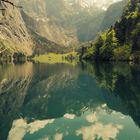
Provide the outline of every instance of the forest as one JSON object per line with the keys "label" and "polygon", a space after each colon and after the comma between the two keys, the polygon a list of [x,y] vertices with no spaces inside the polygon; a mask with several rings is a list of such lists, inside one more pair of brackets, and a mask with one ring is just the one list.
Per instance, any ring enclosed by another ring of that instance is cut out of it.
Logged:
{"label": "forest", "polygon": [[88,48],[84,48],[84,45],[83,48],[81,50],[81,59],[88,59],[93,60],[91,59],[100,60],[118,60],[116,61],[122,60],[126,61],[126,60],[130,61],[129,60],[139,61],[140,59],[140,2],[139,0],[133,1],[135,0],[130,0],[126,7],[125,8],[122,16],[119,22],[118,20],[113,27],[112,25],[111,28],[106,30],[105,32],[102,32],[97,35],[96,39],[92,42],[90,47]]}

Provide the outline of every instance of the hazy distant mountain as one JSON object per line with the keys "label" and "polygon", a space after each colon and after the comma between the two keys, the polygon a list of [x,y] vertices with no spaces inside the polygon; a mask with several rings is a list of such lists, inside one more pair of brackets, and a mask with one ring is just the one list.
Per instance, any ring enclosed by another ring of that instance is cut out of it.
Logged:
{"label": "hazy distant mountain", "polygon": [[109,7],[106,12],[105,16],[101,25],[101,29],[102,31],[105,30],[111,26],[114,25],[117,20],[119,20],[123,12],[124,7],[125,7],[128,0],[122,0],[124,1],[117,2],[109,6]]}
{"label": "hazy distant mountain", "polygon": [[91,0],[41,0],[43,1],[37,0],[29,0],[31,1],[24,0],[20,0],[20,5],[24,6],[24,11],[29,15],[36,20],[36,27],[32,26],[38,33],[44,37],[48,38],[50,40],[59,44],[60,45],[70,46],[74,46],[79,42],[88,41],[92,39],[96,36],[96,33],[100,30],[100,26],[102,22],[105,13],[105,9],[111,4],[115,1],[113,0],[108,0],[100,2],[101,1]]}
{"label": "hazy distant mountain", "polygon": [[119,1],[123,1],[121,0],[99,0],[101,1],[97,0],[93,0],[96,4],[97,5],[100,7],[103,7],[107,8],[112,4]]}

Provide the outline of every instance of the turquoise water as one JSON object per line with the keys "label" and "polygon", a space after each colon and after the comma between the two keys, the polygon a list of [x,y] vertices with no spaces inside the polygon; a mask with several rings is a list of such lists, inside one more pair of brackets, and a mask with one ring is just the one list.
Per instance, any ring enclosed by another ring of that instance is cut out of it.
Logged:
{"label": "turquoise water", "polygon": [[123,63],[114,64],[106,63],[103,64],[99,63],[89,64],[91,63],[80,63],[75,66],[67,64],[56,64],[52,65],[48,64],[40,64],[27,63],[23,64],[19,64],[15,65],[11,64],[7,65],[0,65],[0,140],[140,140],[140,73],[140,65]]}

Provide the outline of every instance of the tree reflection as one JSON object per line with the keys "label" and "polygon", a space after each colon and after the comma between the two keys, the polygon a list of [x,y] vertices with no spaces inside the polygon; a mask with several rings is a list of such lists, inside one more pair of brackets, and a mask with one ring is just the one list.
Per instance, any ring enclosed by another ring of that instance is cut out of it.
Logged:
{"label": "tree reflection", "polygon": [[[127,115],[128,114],[132,117],[136,124],[140,127],[140,86],[140,81],[139,83],[140,75],[140,65],[135,64],[121,63],[118,64],[114,63],[109,64],[107,63],[102,64],[100,63],[94,63],[93,65],[88,63],[86,63],[87,70],[93,75],[95,76],[98,83],[101,87],[105,89],[113,95],[115,95],[116,98],[119,97],[124,106],[127,111]],[[89,67],[92,67],[92,69],[90,68],[89,70]],[[123,111],[122,113],[124,113]],[[117,111],[117,108],[116,109]]]}

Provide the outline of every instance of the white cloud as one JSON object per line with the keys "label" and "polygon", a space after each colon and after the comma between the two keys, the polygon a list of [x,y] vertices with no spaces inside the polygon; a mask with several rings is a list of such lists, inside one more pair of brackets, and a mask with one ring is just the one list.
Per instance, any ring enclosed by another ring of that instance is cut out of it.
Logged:
{"label": "white cloud", "polygon": [[86,116],[86,120],[91,123],[93,123],[97,121],[98,119],[96,115],[96,113],[92,113],[94,114],[90,114]]}
{"label": "white cloud", "polygon": [[13,125],[11,131],[9,133],[8,140],[15,140],[15,138],[19,140],[22,140],[24,136],[26,133],[26,125],[27,127],[26,121],[22,120],[24,119],[20,119],[15,121],[14,120]]}
{"label": "white cloud", "polygon": [[124,116],[119,117],[122,119],[123,119],[127,118]]}
{"label": "white cloud", "polygon": [[64,118],[69,119],[74,119],[75,117],[75,115],[73,114],[66,114],[65,113]]}
{"label": "white cloud", "polygon": [[62,140],[63,136],[63,134],[61,133],[57,133],[56,135],[55,133],[54,140]]}
{"label": "white cloud", "polygon": [[102,123],[98,122],[93,125],[85,127],[83,127],[80,129],[76,131],[76,134],[77,136],[82,135],[83,139],[84,140],[93,140],[97,138],[100,139],[98,138],[102,138],[104,140],[116,139],[116,137],[120,130],[123,128],[122,125],[114,125],[114,126],[111,124],[103,125]]}
{"label": "white cloud", "polygon": [[103,104],[102,107],[103,108],[107,107],[107,104]]}
{"label": "white cloud", "polygon": [[15,140],[15,138],[16,136],[16,139],[21,140],[22,140],[25,134],[28,133],[32,134],[45,127],[46,125],[54,122],[54,119],[40,121],[38,120],[33,122],[29,124],[27,124],[27,122],[25,120],[21,119],[17,120],[16,119],[13,123],[12,129],[11,129],[9,133],[8,140]]}
{"label": "white cloud", "polygon": [[27,124],[27,128],[30,133],[31,134],[32,134],[40,129],[44,128],[47,124],[55,122],[54,121],[54,119],[49,120],[41,121],[38,120],[29,124],[28,126]]}

